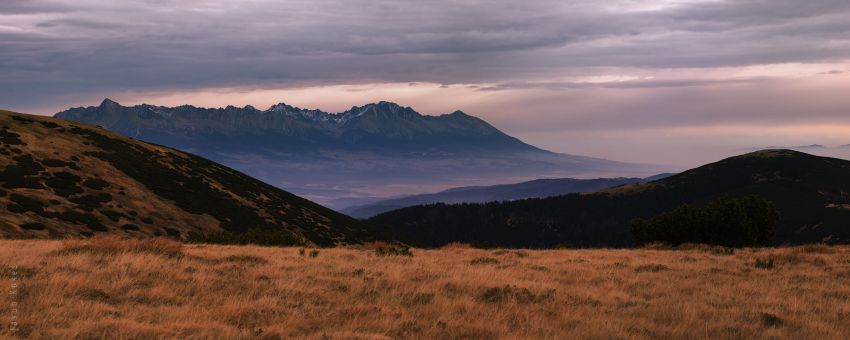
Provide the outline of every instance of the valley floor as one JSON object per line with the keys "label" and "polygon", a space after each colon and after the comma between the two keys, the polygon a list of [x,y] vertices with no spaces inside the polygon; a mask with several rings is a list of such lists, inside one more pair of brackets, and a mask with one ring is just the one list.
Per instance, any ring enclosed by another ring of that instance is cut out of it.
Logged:
{"label": "valley floor", "polygon": [[[55,338],[329,338],[333,339],[436,338],[440,339],[543,338],[643,339],[648,338],[771,338],[850,339],[850,247],[817,246],[735,250],[732,255],[719,248],[697,247],[687,250],[484,250],[453,246],[437,250],[412,250],[413,256],[380,256],[372,249],[337,248],[320,250],[245,246],[183,245],[169,241],[125,241],[107,238],[90,241],[0,240],[0,281],[11,294],[0,294],[0,337]],[[18,305],[17,330],[11,329],[13,301]]]}

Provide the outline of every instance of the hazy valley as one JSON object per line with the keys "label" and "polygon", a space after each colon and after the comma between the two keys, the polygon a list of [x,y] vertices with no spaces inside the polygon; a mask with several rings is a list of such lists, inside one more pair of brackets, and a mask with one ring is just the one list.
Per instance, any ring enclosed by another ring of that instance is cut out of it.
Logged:
{"label": "hazy valley", "polygon": [[388,102],[371,103],[336,114],[278,104],[264,111],[250,106],[209,109],[190,106],[168,107],[145,105],[126,107],[107,99],[98,106],[71,109],[55,114],[60,118],[95,125],[138,139],[191,152],[231,167],[271,184],[336,208],[358,205],[365,198],[415,194],[462,186],[500,184],[542,178],[583,177],[649,176],[661,171],[657,167],[622,163],[602,159],[549,152],[527,144],[500,131],[482,120],[459,111],[439,116],[422,116],[411,108]]}
{"label": "hazy valley", "polygon": [[463,187],[448,189],[440,192],[407,196],[373,201],[366,204],[346,207],[339,211],[357,218],[368,218],[386,212],[412,206],[436,203],[480,203],[515,200],[529,198],[539,198],[564,195],[572,193],[590,192],[626,184],[637,183],[663,177],[664,175],[645,178],[633,178],[563,179],[541,179],[518,183],[487,186]]}

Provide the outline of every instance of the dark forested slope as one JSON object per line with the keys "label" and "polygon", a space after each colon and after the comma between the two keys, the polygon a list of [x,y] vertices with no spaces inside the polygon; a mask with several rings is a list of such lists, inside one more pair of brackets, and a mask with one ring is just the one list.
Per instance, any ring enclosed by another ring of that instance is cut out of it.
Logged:
{"label": "dark forested slope", "polygon": [[435,246],[457,241],[507,246],[540,247],[563,244],[577,246],[617,246],[635,244],[628,224],[636,217],[650,217],[685,203],[699,204],[721,196],[757,195],[774,203],[780,214],[773,244],[817,242],[847,243],[850,239],[850,161],[816,156],[789,150],[764,150],[726,159],[653,182],[627,185],[589,194],[573,194],[549,198],[497,203],[448,205],[440,204],[417,206],[393,211],[370,218],[370,222],[395,233],[408,242],[421,245]]}

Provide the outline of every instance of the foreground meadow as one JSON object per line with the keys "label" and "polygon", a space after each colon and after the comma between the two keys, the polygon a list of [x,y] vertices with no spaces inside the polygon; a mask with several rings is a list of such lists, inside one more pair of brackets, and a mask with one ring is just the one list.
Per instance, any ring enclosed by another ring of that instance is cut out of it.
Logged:
{"label": "foreground meadow", "polygon": [[[485,250],[456,246],[435,250],[414,249],[411,256],[381,256],[372,248],[301,249],[247,246],[183,245],[166,240],[128,241],[106,238],[92,241],[46,241],[40,240],[0,241],[0,280],[8,291],[12,282],[20,283],[15,294],[1,294],[0,303],[3,307],[1,337],[142,339],[149,338],[323,338],[340,339],[431,338],[449,339],[538,338],[785,338],[850,339],[850,247],[809,246],[805,247],[728,250],[698,246],[687,250]],[[12,302],[18,303],[17,330],[10,328]]]}

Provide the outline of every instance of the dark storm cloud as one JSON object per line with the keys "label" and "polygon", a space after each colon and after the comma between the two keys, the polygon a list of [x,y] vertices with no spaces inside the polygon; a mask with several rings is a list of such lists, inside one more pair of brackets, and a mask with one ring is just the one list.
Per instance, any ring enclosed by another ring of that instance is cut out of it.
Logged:
{"label": "dark storm cloud", "polygon": [[[25,108],[50,102],[61,103],[73,98],[94,98],[118,91],[185,89],[234,86],[286,86],[375,82],[492,83],[507,84],[549,83],[551,87],[572,87],[549,78],[559,74],[588,74],[596,67],[705,68],[791,62],[816,62],[850,58],[850,2],[834,0],[799,1],[791,0],[687,1],[671,6],[659,6],[672,1],[483,1],[297,0],[293,1],[153,0],[144,1],[80,0],[5,0],[0,3],[0,107]],[[705,80],[612,84],[607,86],[692,86]]]}

